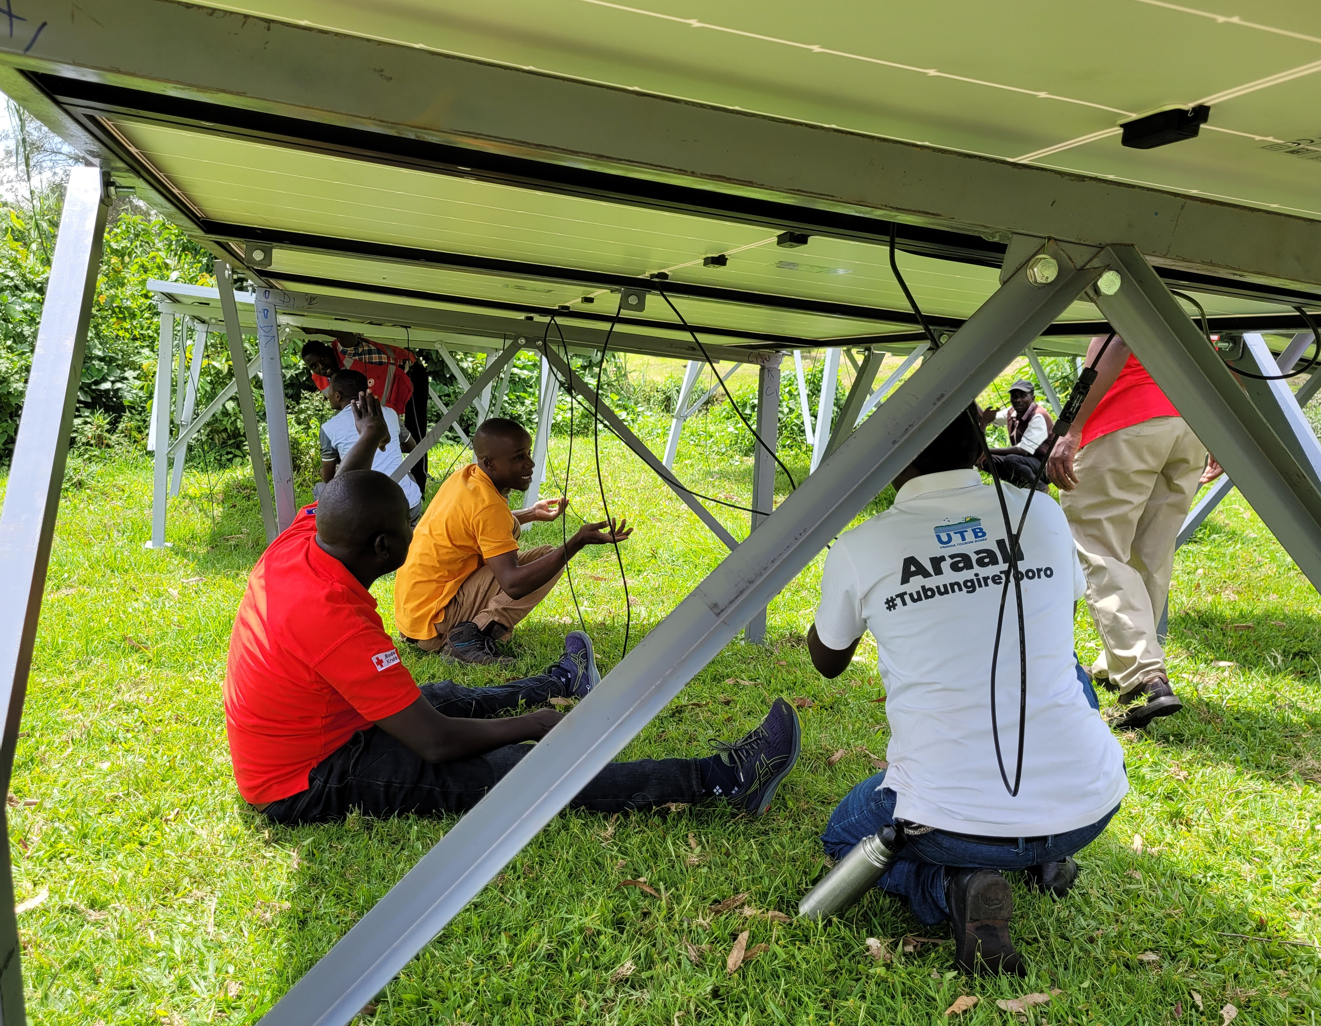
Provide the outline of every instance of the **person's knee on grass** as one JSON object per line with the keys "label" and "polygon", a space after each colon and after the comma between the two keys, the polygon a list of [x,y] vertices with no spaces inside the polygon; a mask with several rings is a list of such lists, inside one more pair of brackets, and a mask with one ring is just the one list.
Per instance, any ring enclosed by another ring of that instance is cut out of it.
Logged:
{"label": "person's knee on grass", "polygon": [[[1070,888],[1077,867],[1070,857],[1102,832],[1127,788],[1121,750],[1093,707],[1073,654],[1072,608],[1085,587],[1067,522],[1053,499],[1036,493],[1017,552],[1028,646],[1027,708],[1020,725],[1017,653],[1001,654],[998,701],[1001,763],[991,727],[987,690],[1001,597],[1008,584],[1010,544],[996,496],[973,468],[981,448],[982,421],[962,413],[895,481],[898,490],[891,508],[838,538],[827,558],[821,581],[822,598],[807,640],[814,666],[833,679],[849,666],[865,631],[875,639],[891,731],[887,771],[855,787],[832,814],[822,839],[827,851],[839,859],[869,834],[901,822],[907,841],[877,885],[904,899],[923,924],[952,923],[957,969],[1021,973],[1024,967],[1008,933],[1014,898],[1003,872],[1028,871],[1042,889],[1059,896]],[[1005,487],[1011,523],[1021,518],[1028,492]],[[1016,796],[1009,794],[1017,770],[1014,756],[1019,729],[1024,730],[1024,759]],[[1015,638],[1012,595],[1003,636]]]}
{"label": "person's knee on grass", "polygon": [[533,477],[532,438],[524,428],[512,420],[497,418],[485,421],[473,434],[474,463],[450,476],[434,496],[421,519],[409,558],[396,576],[395,617],[401,637],[426,651],[442,651],[462,662],[484,664],[506,661],[496,646],[554,587],[569,560],[588,545],[612,544],[626,540],[632,532],[625,521],[586,523],[561,545],[531,553],[519,552],[519,539],[523,524],[552,522],[564,514],[564,499],[543,499],[524,509],[510,510],[509,494],[529,488]]}

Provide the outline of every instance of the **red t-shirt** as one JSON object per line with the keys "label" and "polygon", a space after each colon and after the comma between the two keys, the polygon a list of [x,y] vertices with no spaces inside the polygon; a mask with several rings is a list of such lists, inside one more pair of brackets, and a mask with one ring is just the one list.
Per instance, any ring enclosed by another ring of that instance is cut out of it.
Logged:
{"label": "red t-shirt", "polygon": [[1083,427],[1081,446],[1085,446],[1098,437],[1158,417],[1176,417],[1180,414],[1135,356],[1130,355],[1115,382],[1102,398]]}
{"label": "red t-shirt", "polygon": [[253,804],[269,803],[307,790],[309,771],[359,731],[410,706],[420,693],[383,626],[373,597],[342,563],[316,545],[315,505],[305,508],[257,561],[238,609],[230,643],[224,693],[227,730],[236,783],[243,798]]}
{"label": "red t-shirt", "polygon": [[[417,358],[409,350],[374,342],[365,342],[351,349],[361,351],[374,348],[386,357],[388,363],[366,362],[354,356],[352,350],[346,352],[339,342],[335,341],[331,345],[341,369],[358,371],[366,377],[369,389],[383,405],[394,410],[402,417],[413,394],[413,384],[407,373],[407,364]],[[318,390],[323,391],[328,387],[329,379],[313,372],[311,376]],[[390,385],[389,396],[385,392],[387,381]]]}

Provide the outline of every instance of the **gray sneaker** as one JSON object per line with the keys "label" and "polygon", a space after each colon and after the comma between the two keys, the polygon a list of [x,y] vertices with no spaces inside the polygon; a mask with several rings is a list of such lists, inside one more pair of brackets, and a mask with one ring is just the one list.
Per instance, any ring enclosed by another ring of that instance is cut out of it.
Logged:
{"label": "gray sneaker", "polygon": [[568,674],[568,685],[569,697],[582,699],[598,684],[601,678],[595,662],[593,645],[589,636],[580,629],[569,633],[565,638],[564,653],[556,665]]}

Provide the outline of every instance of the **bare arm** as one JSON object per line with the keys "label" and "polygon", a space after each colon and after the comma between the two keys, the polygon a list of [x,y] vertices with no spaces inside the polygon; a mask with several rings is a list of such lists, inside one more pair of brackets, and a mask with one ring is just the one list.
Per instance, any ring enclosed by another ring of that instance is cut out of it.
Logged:
{"label": "bare arm", "polygon": [[[1056,443],[1047,464],[1047,477],[1060,488],[1067,491],[1075,487],[1078,480],[1073,468],[1074,458],[1079,448],[1084,426],[1093,411],[1117,379],[1131,352],[1122,339],[1115,337],[1105,350],[1096,366],[1097,376],[1068,433]],[[1092,338],[1085,361],[1085,366],[1092,366],[1105,342],[1104,335]]]}
{"label": "bare arm", "polygon": [[360,436],[340,463],[339,474],[354,470],[371,469],[376,450],[383,448],[388,441],[389,431],[383,416],[379,400],[370,393],[363,392],[351,403],[355,424]]}
{"label": "bare arm", "polygon": [[322,460],[320,470],[321,482],[328,483],[334,478],[339,462],[338,460],[332,461]]}
{"label": "bare arm", "polygon": [[376,725],[398,740],[425,761],[432,763],[446,762],[483,754],[505,745],[540,740],[564,717],[554,710],[541,709],[521,716],[490,719],[453,718],[441,714],[420,694],[415,702],[402,711],[378,721]]}
{"label": "bare arm", "polygon": [[553,522],[562,514],[567,504],[567,499],[561,498],[544,499],[525,509],[513,511],[514,518],[521,524],[533,522]]}
{"label": "bare arm", "polygon": [[847,669],[861,640],[861,636],[845,649],[839,650],[830,648],[823,643],[819,637],[814,624],[812,623],[807,636],[809,654],[815,668],[827,679],[834,679]]}
{"label": "bare arm", "polygon": [[616,525],[606,521],[584,524],[565,545],[536,560],[520,564],[515,550],[492,557],[486,561],[502,590],[512,598],[518,599],[527,596],[553,579],[572,557],[588,545],[608,544],[627,540],[633,529],[628,527],[626,520],[620,520]]}

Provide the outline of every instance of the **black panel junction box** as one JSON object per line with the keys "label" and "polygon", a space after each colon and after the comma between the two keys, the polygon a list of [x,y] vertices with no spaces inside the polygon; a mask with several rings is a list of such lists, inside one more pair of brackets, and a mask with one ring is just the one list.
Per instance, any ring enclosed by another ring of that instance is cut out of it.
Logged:
{"label": "black panel junction box", "polygon": [[1122,124],[1122,145],[1131,148],[1150,149],[1197,137],[1200,126],[1209,120],[1210,106],[1203,104],[1188,108],[1164,109]]}
{"label": "black panel junction box", "polygon": [[728,258],[724,253],[719,255],[707,256],[703,258],[703,266],[710,267],[723,267],[727,266]]}
{"label": "black panel junction box", "polygon": [[784,248],[796,248],[807,245],[810,236],[805,233],[786,231],[777,236],[777,246]]}

